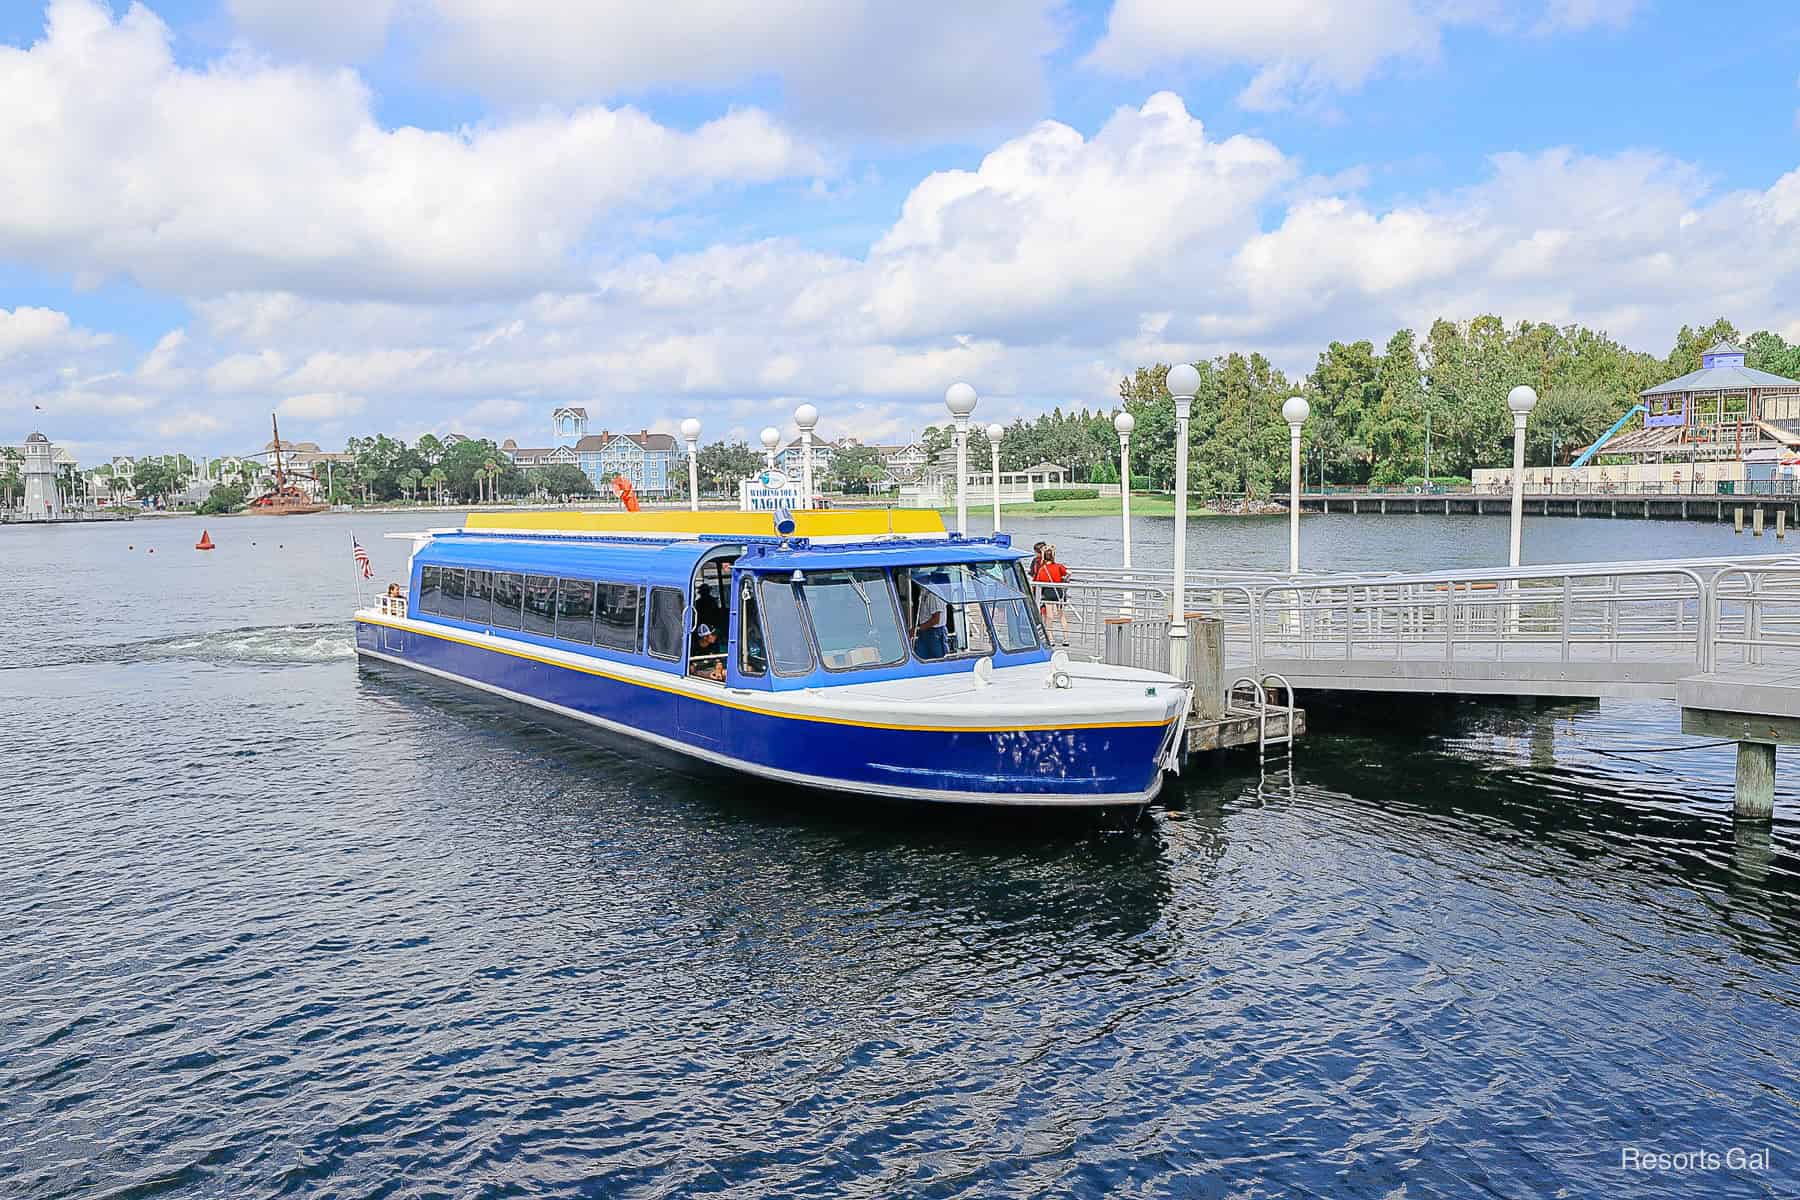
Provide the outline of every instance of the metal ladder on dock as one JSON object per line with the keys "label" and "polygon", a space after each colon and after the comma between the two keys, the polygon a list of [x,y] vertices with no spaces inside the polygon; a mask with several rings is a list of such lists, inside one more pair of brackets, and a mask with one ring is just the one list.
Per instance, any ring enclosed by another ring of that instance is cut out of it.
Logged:
{"label": "metal ladder on dock", "polygon": [[[1295,690],[1284,676],[1270,671],[1259,678],[1248,676],[1238,677],[1227,693],[1227,709],[1247,712],[1256,717],[1258,725],[1258,750],[1259,766],[1266,769],[1272,755],[1291,768],[1293,759],[1296,723]],[[1269,697],[1270,689],[1264,686],[1273,682],[1285,698],[1282,704],[1271,704]],[[1269,729],[1270,715],[1280,715],[1283,719],[1277,732],[1272,736]]]}

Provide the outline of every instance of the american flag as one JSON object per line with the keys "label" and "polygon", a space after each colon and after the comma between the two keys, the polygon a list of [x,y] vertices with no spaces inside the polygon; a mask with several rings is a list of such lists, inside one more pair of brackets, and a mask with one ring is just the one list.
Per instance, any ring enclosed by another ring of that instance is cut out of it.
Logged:
{"label": "american flag", "polygon": [[370,558],[366,550],[361,546],[360,541],[353,537],[353,554],[356,562],[360,567],[362,579],[373,578],[373,573]]}

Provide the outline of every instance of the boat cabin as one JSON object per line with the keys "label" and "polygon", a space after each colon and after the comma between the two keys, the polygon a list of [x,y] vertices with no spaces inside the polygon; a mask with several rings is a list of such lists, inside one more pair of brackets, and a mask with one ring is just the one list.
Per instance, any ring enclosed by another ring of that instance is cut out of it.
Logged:
{"label": "boat cabin", "polygon": [[558,536],[472,531],[437,534],[413,555],[406,610],[415,619],[715,683],[722,688],[784,691],[971,670],[990,656],[996,668],[1049,660],[1050,650],[1022,563],[1030,555],[1012,548],[1009,538],[891,537],[877,541],[817,543],[806,538]]}

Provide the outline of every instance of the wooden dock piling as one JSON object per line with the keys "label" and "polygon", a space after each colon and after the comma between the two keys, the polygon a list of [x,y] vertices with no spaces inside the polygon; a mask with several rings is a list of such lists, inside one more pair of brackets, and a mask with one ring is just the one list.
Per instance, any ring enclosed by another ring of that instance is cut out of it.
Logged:
{"label": "wooden dock piling", "polygon": [[1761,819],[1771,819],[1773,811],[1775,783],[1775,747],[1774,743],[1741,741],[1737,745],[1737,755],[1734,797],[1734,812],[1737,816]]}

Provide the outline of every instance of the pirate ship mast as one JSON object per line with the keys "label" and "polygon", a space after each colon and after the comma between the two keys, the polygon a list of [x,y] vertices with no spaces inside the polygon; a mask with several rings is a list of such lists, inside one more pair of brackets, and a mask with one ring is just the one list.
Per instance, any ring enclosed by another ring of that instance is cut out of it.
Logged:
{"label": "pirate ship mast", "polygon": [[246,511],[264,515],[301,515],[328,511],[329,505],[315,501],[288,478],[282,455],[282,447],[276,415],[271,413],[273,440],[271,450],[275,487],[250,502]]}

